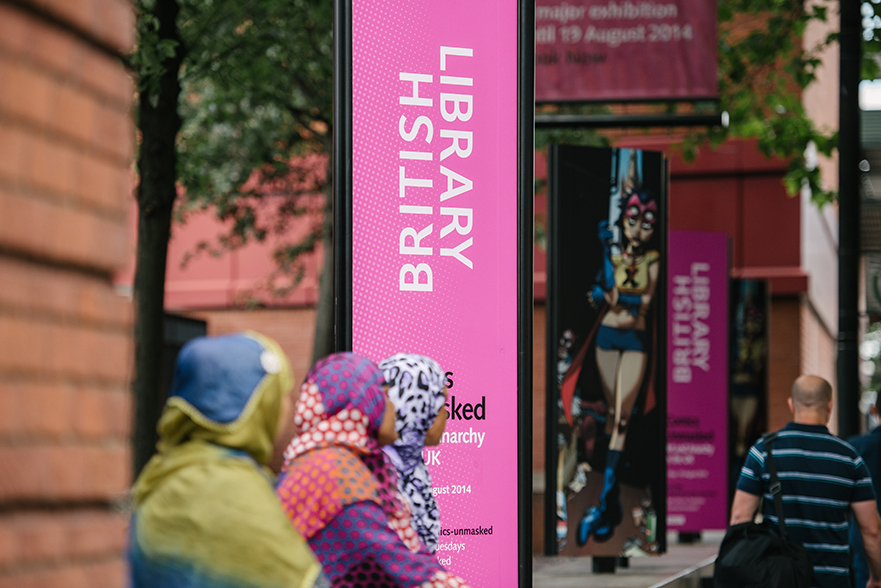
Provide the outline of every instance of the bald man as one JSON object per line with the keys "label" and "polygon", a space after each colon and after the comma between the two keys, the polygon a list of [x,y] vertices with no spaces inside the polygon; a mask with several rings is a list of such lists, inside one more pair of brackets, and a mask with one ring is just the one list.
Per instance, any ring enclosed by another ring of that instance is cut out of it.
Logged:
{"label": "bald man", "polygon": [[[832,389],[828,382],[818,376],[800,376],[794,383],[788,405],[794,419],[780,430],[772,446],[774,462],[781,483],[784,517],[788,538],[805,547],[814,565],[813,588],[849,588],[850,557],[848,543],[848,515],[853,515],[865,545],[869,574],[866,588],[881,588],[881,521],[877,512],[870,474],[862,459],[852,446],[831,434],[826,426],[832,411]],[[740,476],[732,507],[731,525],[751,521],[762,498],[763,521],[777,531],[777,522],[773,498],[769,491],[769,475],[765,466],[767,450],[761,438],[750,450]]]}

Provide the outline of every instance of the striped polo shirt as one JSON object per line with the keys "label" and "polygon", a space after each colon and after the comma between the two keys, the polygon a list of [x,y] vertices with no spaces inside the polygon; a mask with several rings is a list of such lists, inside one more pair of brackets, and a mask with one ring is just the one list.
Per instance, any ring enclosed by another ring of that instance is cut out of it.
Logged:
{"label": "striped polo shirt", "polygon": [[[779,432],[772,445],[774,461],[782,487],[782,497],[787,534],[789,539],[804,546],[814,565],[814,586],[818,588],[849,587],[849,568],[848,523],[851,503],[875,499],[868,468],[852,446],[831,434],[825,426],[800,424],[791,422]],[[777,531],[777,520],[773,498],[769,492],[769,475],[765,466],[767,451],[761,438],[750,450],[742,470],[737,489],[763,497],[762,510],[764,521]]]}

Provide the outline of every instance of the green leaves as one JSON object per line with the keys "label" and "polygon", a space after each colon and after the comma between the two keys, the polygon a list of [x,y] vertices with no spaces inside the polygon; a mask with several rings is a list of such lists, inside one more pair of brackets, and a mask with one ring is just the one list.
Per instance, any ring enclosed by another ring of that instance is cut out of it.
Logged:
{"label": "green leaves", "polygon": [[821,206],[835,199],[835,192],[825,189],[820,180],[820,174],[814,163],[806,160],[805,152],[813,145],[821,155],[830,155],[835,145],[835,133],[828,129],[819,129],[809,117],[802,101],[802,91],[815,81],[826,49],[837,42],[837,33],[830,33],[810,46],[803,46],[809,25],[825,23],[830,13],[831,1],[819,0],[805,4],[788,0],[731,0],[719,3],[719,71],[720,109],[727,111],[731,121],[728,129],[723,131],[716,129],[692,133],[686,142],[689,150],[706,141],[714,145],[728,138],[757,138],[759,148],[767,157],[777,157],[790,161],[783,182],[788,194],[795,195],[805,186],[809,189],[814,203]]}
{"label": "green leaves", "polygon": [[179,44],[176,40],[160,37],[160,20],[152,11],[156,1],[148,0],[135,1],[137,17],[136,24],[137,44],[130,58],[129,62],[136,75],[140,99],[147,98],[155,109],[159,101],[160,79],[165,70],[167,61],[174,57]]}
{"label": "green leaves", "polygon": [[333,4],[324,0],[181,0],[180,31],[189,51],[181,69],[182,95],[179,110],[184,122],[178,141],[178,179],[183,191],[178,215],[181,219],[194,210],[213,210],[229,229],[217,243],[224,248],[238,247],[250,240],[282,235],[290,228],[283,215],[302,216],[307,208],[308,237],[285,237],[277,249],[280,271],[294,277],[301,272],[296,260],[315,248],[314,233],[322,231],[324,209],[330,201],[314,196],[329,191],[327,160],[332,146],[332,86],[333,64],[332,37]]}

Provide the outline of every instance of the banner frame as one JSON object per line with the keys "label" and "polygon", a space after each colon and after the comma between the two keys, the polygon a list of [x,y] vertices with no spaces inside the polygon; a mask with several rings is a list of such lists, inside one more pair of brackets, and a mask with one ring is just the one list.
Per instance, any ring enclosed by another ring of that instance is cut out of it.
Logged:
{"label": "banner frame", "polygon": [[[532,588],[532,390],[534,187],[534,129],[535,111],[534,88],[535,67],[534,32],[534,2],[530,0],[516,0],[517,11],[517,325],[517,444],[518,588]],[[333,190],[333,234],[334,348],[338,351],[351,350],[353,341],[352,312],[353,246],[352,181],[353,159],[353,120],[352,9],[354,0],[334,0],[334,39]]]}
{"label": "banner frame", "polygon": [[[544,555],[558,557],[556,529],[556,493],[557,489],[556,466],[558,457],[557,442],[557,402],[558,386],[555,372],[558,341],[559,306],[555,303],[560,292],[556,280],[550,278],[560,272],[560,252],[556,238],[549,238],[548,242],[545,340],[545,469],[544,473],[545,487],[543,511],[544,523]],[[664,334],[655,341],[656,352],[660,367],[656,382],[656,388],[660,393],[656,399],[658,412],[662,416],[660,437],[666,439],[667,392],[666,371],[666,361],[668,350],[666,332],[668,262],[659,267],[659,283],[665,285],[655,290],[655,303],[661,314],[660,326]],[[548,145],[548,170],[547,235],[559,235],[560,227],[559,201],[552,194],[552,185],[558,185],[560,166],[556,163],[561,156],[560,151],[571,148],[602,149],[591,147],[556,143]],[[663,482],[657,490],[657,504],[662,505],[663,521],[659,519],[658,536],[659,555],[667,552],[666,523],[667,492],[666,441],[655,447],[654,455],[657,462],[665,464],[662,472]],[[660,171],[660,184],[664,192],[664,206],[658,221],[662,229],[661,244],[662,257],[666,260],[668,253],[669,223],[670,161],[662,152],[662,165]],[[595,562],[602,560],[613,563],[610,571],[614,571],[614,557],[591,555],[578,555],[577,557],[593,557]],[[609,150],[623,149],[612,146]]]}

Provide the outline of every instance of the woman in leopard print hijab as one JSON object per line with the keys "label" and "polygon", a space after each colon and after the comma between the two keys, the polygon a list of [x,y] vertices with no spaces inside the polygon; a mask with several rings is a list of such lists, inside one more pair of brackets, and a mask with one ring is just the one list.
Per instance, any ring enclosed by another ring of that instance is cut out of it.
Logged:
{"label": "woman in leopard print hijab", "polygon": [[408,499],[412,512],[411,522],[427,550],[433,554],[436,550],[440,526],[437,503],[432,494],[431,479],[422,454],[424,446],[438,444],[447,418],[444,406],[446,399],[446,389],[444,385],[444,373],[434,360],[419,355],[402,353],[393,356],[380,363],[388,389],[388,397],[396,410],[395,424],[399,439],[383,449],[398,471],[398,488],[401,494]]}

